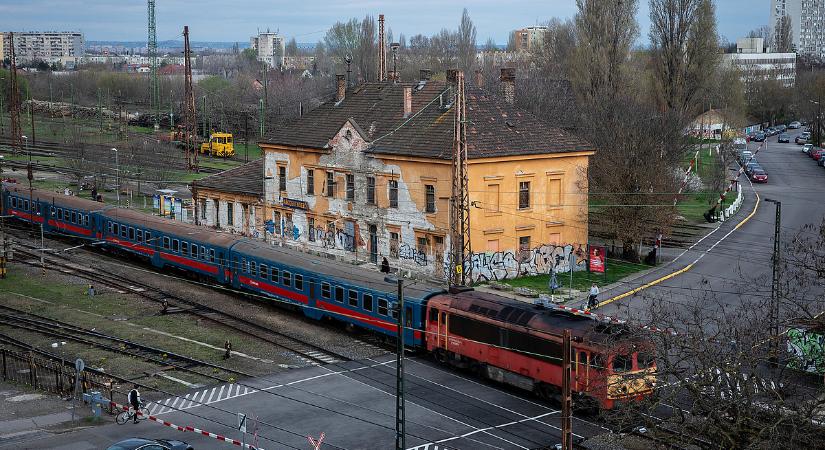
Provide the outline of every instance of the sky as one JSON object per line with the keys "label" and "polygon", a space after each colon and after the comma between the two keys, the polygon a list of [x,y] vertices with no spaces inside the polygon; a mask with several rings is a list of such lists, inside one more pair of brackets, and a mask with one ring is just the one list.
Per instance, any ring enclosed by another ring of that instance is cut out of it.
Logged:
{"label": "sky", "polygon": [[[334,22],[350,18],[383,13],[396,38],[401,33],[408,37],[420,33],[431,36],[442,28],[457,28],[463,8],[467,8],[477,29],[478,44],[483,44],[490,36],[499,44],[506,44],[508,35],[511,30],[547,21],[551,17],[572,18],[576,11],[575,0],[466,0],[462,2],[438,0],[343,0],[336,1],[298,0],[156,0],[157,36],[159,41],[180,39],[184,25],[189,25],[191,40],[196,41],[248,42],[257,29],[278,30],[288,38],[295,37],[299,43],[317,42]],[[147,39],[147,17],[146,0],[0,0],[0,31],[38,30],[83,31],[87,40],[141,41]],[[733,42],[751,30],[768,23],[770,0],[716,0],[718,27],[721,37]],[[639,0],[640,45],[647,44],[649,23],[647,0]]]}

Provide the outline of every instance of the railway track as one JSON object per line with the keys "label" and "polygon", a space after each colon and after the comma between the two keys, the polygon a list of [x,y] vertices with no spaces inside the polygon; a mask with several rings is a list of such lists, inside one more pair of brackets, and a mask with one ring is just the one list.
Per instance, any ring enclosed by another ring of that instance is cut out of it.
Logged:
{"label": "railway track", "polygon": [[[309,365],[319,365],[337,363],[350,360],[348,357],[278,331],[247,318],[237,316],[193,300],[187,299],[146,284],[100,268],[92,269],[70,261],[64,257],[48,253],[45,258],[47,267],[52,269],[56,268],[62,273],[79,277],[114,288],[124,293],[128,292],[154,302],[167,305],[179,312],[191,314],[230,329],[238,333],[246,335],[283,349]],[[32,258],[23,260],[16,258],[17,262],[40,268],[38,247],[20,241],[15,252]],[[20,245],[31,250],[21,250]]]}
{"label": "railway track", "polygon": [[204,368],[247,377],[254,377],[255,375],[234,369],[193,358],[167,350],[149,346],[125,339],[80,327],[53,319],[6,306],[0,304],[0,324],[62,339],[70,340],[112,352],[131,356],[166,367],[224,382],[230,379],[197,369]]}

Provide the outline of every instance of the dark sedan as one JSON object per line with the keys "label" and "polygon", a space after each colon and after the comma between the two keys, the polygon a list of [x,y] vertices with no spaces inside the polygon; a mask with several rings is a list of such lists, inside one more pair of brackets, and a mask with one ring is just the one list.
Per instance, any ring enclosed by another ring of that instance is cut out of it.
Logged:
{"label": "dark sedan", "polygon": [[784,133],[783,133],[779,135],[777,142],[780,143],[788,143],[790,142],[790,138],[788,134]]}
{"label": "dark sedan", "polygon": [[760,168],[761,169],[755,169],[751,172],[750,177],[750,178],[753,182],[762,183],[767,183],[768,179],[768,175],[767,174],[764,170]]}
{"label": "dark sedan", "polygon": [[764,142],[766,139],[766,134],[761,132],[757,132],[753,137],[752,140],[756,142]]}
{"label": "dark sedan", "polygon": [[107,450],[193,450],[192,446],[182,441],[174,440],[135,438],[131,438],[119,442],[107,448]]}

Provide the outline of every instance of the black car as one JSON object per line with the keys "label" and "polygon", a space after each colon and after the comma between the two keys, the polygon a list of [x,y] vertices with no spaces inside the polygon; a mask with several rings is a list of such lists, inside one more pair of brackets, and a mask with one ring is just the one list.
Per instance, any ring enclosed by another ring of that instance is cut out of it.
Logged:
{"label": "black car", "polygon": [[753,137],[752,140],[756,142],[764,142],[766,138],[767,137],[765,133],[761,132],[757,132]]}
{"label": "black car", "polygon": [[114,444],[106,449],[109,450],[193,450],[192,446],[182,441],[174,440],[157,439],[137,438],[130,438]]}
{"label": "black car", "polygon": [[760,164],[754,160],[750,162],[748,162],[745,166],[745,173],[749,175],[755,171],[756,170],[762,170],[762,168]]}
{"label": "black car", "polygon": [[780,143],[788,143],[790,142],[790,138],[788,134],[784,133],[783,133],[779,135],[777,142]]}

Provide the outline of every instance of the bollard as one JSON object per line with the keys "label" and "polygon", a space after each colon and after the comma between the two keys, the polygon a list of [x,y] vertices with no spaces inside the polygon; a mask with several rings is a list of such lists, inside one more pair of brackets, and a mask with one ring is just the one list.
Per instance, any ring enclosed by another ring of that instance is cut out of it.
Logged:
{"label": "bollard", "polygon": [[89,403],[91,406],[94,419],[96,420],[100,418],[102,413],[102,408],[104,404],[110,404],[110,400],[103,397],[99,391],[91,391],[93,392],[83,394],[83,399],[84,403]]}

